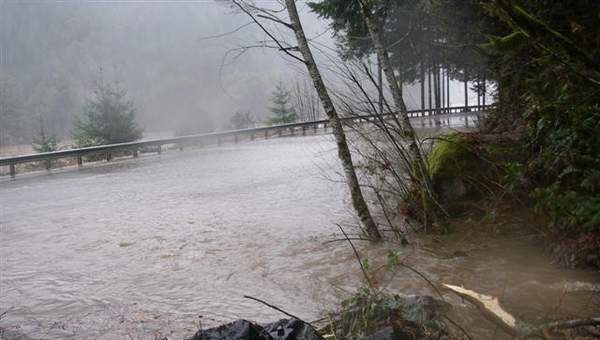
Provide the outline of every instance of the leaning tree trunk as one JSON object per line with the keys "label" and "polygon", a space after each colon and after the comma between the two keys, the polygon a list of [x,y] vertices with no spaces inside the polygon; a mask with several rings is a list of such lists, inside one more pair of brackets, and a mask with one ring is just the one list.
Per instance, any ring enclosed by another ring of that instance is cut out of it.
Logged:
{"label": "leaning tree trunk", "polygon": [[427,227],[430,210],[429,209],[429,200],[434,201],[436,200],[431,178],[421,151],[416,134],[410,122],[405,103],[402,96],[402,91],[394,73],[387,49],[385,45],[383,33],[381,29],[383,25],[379,25],[368,7],[363,0],[358,0],[360,7],[362,16],[365,21],[368,30],[374,47],[379,57],[382,64],[382,68],[391,91],[396,110],[399,116],[399,123],[403,136],[404,140],[408,143],[411,156],[414,163],[413,174],[416,175],[412,178],[418,178],[420,183],[414,183],[421,186],[424,215],[424,223]]}
{"label": "leaning tree trunk", "polygon": [[291,24],[297,40],[298,48],[304,59],[305,63],[320,99],[325,112],[329,119],[336,141],[338,151],[338,155],[342,163],[347,183],[349,187],[352,199],[353,206],[361,222],[362,226],[370,237],[376,240],[381,238],[379,231],[371,215],[367,204],[363,196],[355,171],[351,155],[340,119],[319,71],[305,36],[295,4],[295,0],[285,0],[286,5]]}
{"label": "leaning tree trunk", "polygon": [[392,94],[396,110],[398,111],[400,127],[404,137],[409,144],[413,159],[416,161],[418,166],[424,163],[417,140],[416,135],[408,117],[405,103],[402,97],[402,91],[394,73],[384,41],[382,32],[380,27],[367,8],[364,4],[363,0],[359,0],[361,10],[371,37],[372,42],[374,46],[382,66],[383,73],[384,73]]}

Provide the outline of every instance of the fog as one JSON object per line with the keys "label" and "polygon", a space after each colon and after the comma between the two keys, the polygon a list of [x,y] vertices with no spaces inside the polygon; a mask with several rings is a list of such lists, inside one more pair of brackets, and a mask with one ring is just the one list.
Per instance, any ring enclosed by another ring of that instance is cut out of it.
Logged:
{"label": "fog", "polygon": [[[170,135],[180,130],[187,132],[207,132],[225,128],[230,117],[236,112],[251,112],[260,125],[268,117],[271,93],[280,80],[290,89],[297,82],[308,82],[305,67],[276,49],[268,37],[245,15],[234,10],[228,2],[223,0],[201,1],[61,1],[57,0],[39,1],[0,0],[0,97],[4,111],[0,118],[0,145],[29,144],[39,128],[41,119],[48,133],[63,141],[71,140],[74,120],[82,114],[83,103],[91,96],[95,81],[119,82],[135,105],[137,122],[145,129],[145,138]],[[326,80],[332,88],[343,86],[332,70],[332,58],[338,64],[335,39],[327,21],[310,12],[305,2],[299,2],[299,8],[305,30]],[[264,20],[264,25],[280,39],[294,45],[294,36],[276,23]],[[409,109],[419,107],[419,86],[410,87],[403,93]],[[452,103],[462,104],[462,85],[453,83]],[[259,5],[275,8],[280,5],[274,1],[262,1]],[[285,11],[279,17],[286,18]]]}
{"label": "fog", "polygon": [[[249,18],[234,11],[226,2],[208,1],[0,1],[0,75],[3,87],[9,88],[13,96],[18,98],[20,121],[17,134],[5,142],[28,142],[37,122],[36,117],[42,116],[49,131],[63,138],[69,138],[74,117],[80,113],[83,102],[90,94],[95,80],[101,77],[106,81],[118,81],[127,90],[137,109],[137,118],[148,134],[159,132],[166,133],[192,123],[200,131],[209,131],[220,127],[236,111],[250,111],[260,119],[266,116],[271,92],[278,81],[289,83],[304,76],[304,71],[276,50],[254,47],[242,53],[241,47],[259,44],[267,38],[254,24],[239,28],[249,22]],[[327,30],[327,23],[316,18],[305,6],[301,6],[308,36],[319,35],[319,43],[333,46],[331,35],[322,33]]]}

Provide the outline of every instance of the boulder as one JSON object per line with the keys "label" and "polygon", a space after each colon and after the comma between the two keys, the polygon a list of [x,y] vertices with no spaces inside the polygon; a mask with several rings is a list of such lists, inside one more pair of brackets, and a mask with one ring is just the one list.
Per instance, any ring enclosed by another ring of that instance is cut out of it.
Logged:
{"label": "boulder", "polygon": [[264,325],[245,320],[239,320],[216,327],[198,331],[190,340],[323,340],[319,333],[314,330],[311,326],[302,321],[295,319],[282,319],[282,320]]}

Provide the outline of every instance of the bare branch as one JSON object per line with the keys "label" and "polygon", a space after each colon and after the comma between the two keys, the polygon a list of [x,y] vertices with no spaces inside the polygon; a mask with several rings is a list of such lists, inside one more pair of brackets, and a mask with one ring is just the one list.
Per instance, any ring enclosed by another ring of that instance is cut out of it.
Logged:
{"label": "bare branch", "polygon": [[264,19],[273,21],[282,25],[290,29],[293,29],[293,26],[290,24],[276,17],[263,15],[261,14],[259,14],[256,16]]}
{"label": "bare branch", "polygon": [[251,296],[245,295],[242,297],[249,299],[259,302],[267,306],[268,307],[278,311],[292,318],[299,320],[308,325],[314,329],[314,327],[308,322],[307,322],[300,318],[284,310],[265,301]]}
{"label": "bare branch", "polygon": [[207,40],[219,38],[235,33],[248,26],[254,23],[255,22],[249,22],[239,26],[233,30],[225,33],[210,36],[202,37],[198,38],[198,41],[202,41]]}
{"label": "bare branch", "polygon": [[281,51],[285,52],[289,56],[305,64],[305,61],[299,57],[289,52],[273,34],[265,28],[263,24],[246,8],[237,0],[231,0],[231,2],[235,4],[238,8],[252,19],[254,23],[256,23],[261,29],[271,40],[277,44]]}

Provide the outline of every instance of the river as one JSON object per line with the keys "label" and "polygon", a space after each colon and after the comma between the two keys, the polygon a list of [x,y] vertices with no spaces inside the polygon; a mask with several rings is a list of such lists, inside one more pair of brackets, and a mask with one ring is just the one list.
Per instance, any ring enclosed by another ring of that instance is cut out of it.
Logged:
{"label": "river", "polygon": [[[330,135],[261,140],[245,143],[169,152],[72,169],[22,175],[13,180],[4,177],[0,181],[0,313],[7,311],[0,323],[5,330],[36,339],[159,339],[165,336],[174,340],[193,334],[201,322],[204,327],[239,318],[267,321],[281,318],[277,312],[242,297],[247,294],[264,299],[308,320],[317,319],[360,284],[360,272],[349,246],[343,242],[323,243],[336,237],[336,223],[349,225],[354,222],[345,186],[341,181],[334,143]],[[593,311],[600,281],[596,273],[564,270],[552,265],[536,246],[536,238],[522,237],[517,241],[500,236],[485,247],[474,247],[479,242],[460,240],[460,250],[468,250],[468,256],[451,257],[454,242],[437,248],[435,239],[426,239],[400,249],[407,261],[437,282],[460,284],[487,294],[502,294],[509,309],[520,315],[541,315],[557,309],[559,315],[589,314]],[[432,294],[427,284],[412,274],[401,272],[391,281],[390,290],[407,293]],[[385,258],[385,251],[399,246],[372,247],[365,244],[360,247],[365,255],[376,259]],[[458,299],[455,304],[467,308]]]}

